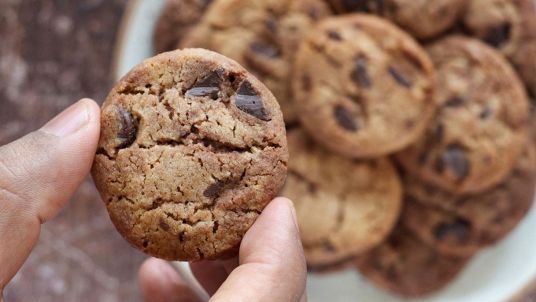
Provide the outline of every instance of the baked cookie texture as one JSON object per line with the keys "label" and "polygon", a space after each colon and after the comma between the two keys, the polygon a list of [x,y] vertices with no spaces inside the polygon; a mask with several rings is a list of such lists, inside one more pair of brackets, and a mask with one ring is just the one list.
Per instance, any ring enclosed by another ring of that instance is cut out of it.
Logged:
{"label": "baked cookie texture", "polygon": [[102,130],[92,174],[113,222],[120,233],[135,247],[150,255],[164,259],[192,261],[224,257],[235,253],[243,236],[270,200],[276,197],[285,180],[288,157],[284,122],[277,101],[265,86],[237,63],[221,55],[203,49],[187,49],[162,54],[143,62],[121,79],[108,96],[102,108]]}
{"label": "baked cookie texture", "polygon": [[367,251],[385,239],[391,231],[399,216],[402,196],[400,180],[396,170],[388,158],[358,161],[337,156],[324,149],[309,138],[302,129],[289,130],[288,141],[291,160],[289,164],[289,175],[281,195],[290,198],[295,204],[302,242],[309,268],[316,271],[324,271],[340,266],[357,254]]}
{"label": "baked cookie texture", "polygon": [[206,10],[213,0],[168,0],[163,9],[162,13],[157,22],[154,34],[154,41],[153,41],[155,52],[158,53],[175,50],[178,44],[186,34],[189,31],[198,23]]}
{"label": "baked cookie texture", "polygon": [[293,87],[296,107],[300,113],[299,117],[306,130],[318,141],[331,150],[348,157],[360,158],[379,157],[400,150],[414,142],[421,136],[431,120],[437,105],[435,101],[435,74],[432,63],[426,53],[411,37],[388,22],[374,16],[359,14],[326,18],[303,40],[298,52],[294,68]]}
{"label": "baked cookie texture", "polygon": [[358,257],[355,261],[358,270],[373,283],[378,286],[399,295],[407,297],[418,297],[427,295],[439,290],[447,285],[462,271],[469,259],[444,255],[422,242],[413,234],[401,225],[397,225],[394,231],[387,240],[377,247],[364,255]]}
{"label": "baked cookie texture", "polygon": [[182,47],[199,47],[213,50],[236,60],[256,76],[274,93],[282,108],[285,120],[288,124],[297,122],[297,114],[293,108],[290,82],[291,68],[299,42],[318,20],[331,14],[329,7],[321,0],[220,0],[213,3],[199,25],[186,36],[180,45]]}
{"label": "baked cookie texture", "polygon": [[536,13],[536,9],[533,0],[469,0],[468,8],[463,18],[463,22],[469,33],[483,40],[490,45],[500,50],[503,55],[507,56],[514,65],[529,91],[536,96],[536,54]]}
{"label": "baked cookie texture", "polygon": [[507,61],[493,49],[477,40],[454,35],[436,43],[427,48],[438,71],[439,84],[438,93],[438,101],[442,105],[434,121],[420,140],[396,156],[410,174],[418,176],[422,180],[453,193],[461,194],[482,192],[496,185],[509,175],[526,144],[528,136],[529,103],[524,89],[519,79]]}
{"label": "baked cookie texture", "polygon": [[405,207],[402,217],[403,224],[425,242],[444,254],[459,256],[471,256],[483,248],[493,245],[506,236],[518,225],[530,210],[534,202],[536,178],[536,150],[532,142],[519,159],[512,174],[498,186],[486,192],[474,195],[464,196],[455,196],[423,183],[410,177],[406,177],[404,186],[406,190]]}
{"label": "baked cookie texture", "polygon": [[362,12],[376,14],[390,20],[406,30],[419,39],[427,39],[435,37],[446,31],[454,25],[466,8],[467,0],[328,0],[338,13]]}

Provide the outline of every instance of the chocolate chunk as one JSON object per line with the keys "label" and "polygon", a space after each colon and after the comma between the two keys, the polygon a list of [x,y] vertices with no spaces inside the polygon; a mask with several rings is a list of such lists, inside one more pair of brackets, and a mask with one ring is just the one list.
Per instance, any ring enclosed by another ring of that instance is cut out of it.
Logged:
{"label": "chocolate chunk", "polygon": [[239,88],[235,99],[235,103],[238,109],[255,117],[261,120],[266,121],[270,121],[271,119],[268,112],[264,107],[262,99],[258,93],[254,89],[249,81],[245,80],[241,84]]}
{"label": "chocolate chunk", "polygon": [[309,92],[312,88],[312,85],[311,80],[312,82],[310,75],[306,74],[302,77],[302,87],[305,91]]}
{"label": "chocolate chunk", "polygon": [[464,104],[465,100],[465,99],[459,96],[454,96],[446,101],[445,106],[448,107],[458,107]]}
{"label": "chocolate chunk", "polygon": [[484,41],[491,45],[495,47],[499,47],[509,40],[510,39],[512,27],[510,23],[506,23],[498,25],[489,28],[483,38]]}
{"label": "chocolate chunk", "polygon": [[327,32],[329,38],[336,41],[342,41],[342,37],[341,36],[338,32],[331,30],[329,32],[328,30],[328,34]]}
{"label": "chocolate chunk", "polygon": [[204,196],[211,199],[216,199],[226,190],[231,189],[238,185],[240,179],[236,178],[228,178],[230,179],[219,180],[207,187],[203,193]]}
{"label": "chocolate chunk", "polygon": [[389,71],[390,75],[394,78],[396,82],[403,86],[407,88],[411,88],[413,85],[411,81],[407,79],[393,67],[389,67]]}
{"label": "chocolate chunk", "polygon": [[470,168],[470,164],[467,158],[466,153],[462,147],[458,145],[450,145],[447,149],[443,154],[441,158],[441,161],[443,165],[444,169],[448,169],[452,171],[458,180],[462,180],[468,176]]}
{"label": "chocolate chunk", "polygon": [[220,87],[223,81],[223,76],[224,70],[219,69],[209,73],[206,77],[201,80],[198,80],[186,93],[187,96],[196,97],[209,97],[214,100],[218,99],[219,90],[220,92]]}
{"label": "chocolate chunk", "polygon": [[137,119],[135,119],[131,112],[121,108],[118,111],[120,126],[117,136],[120,142],[118,146],[120,149],[129,147],[135,142],[137,135],[138,127],[139,123]]}
{"label": "chocolate chunk", "polygon": [[491,117],[491,116],[493,112],[491,108],[487,106],[482,110],[482,111],[479,116],[481,120],[482,118],[483,120],[488,118]]}
{"label": "chocolate chunk", "polygon": [[307,12],[310,18],[314,20],[318,20],[320,16],[320,12],[318,10],[316,6],[310,6]]}
{"label": "chocolate chunk", "polygon": [[265,24],[266,26],[271,33],[277,33],[278,29],[278,24],[276,19],[271,18],[267,20],[266,19]]}
{"label": "chocolate chunk", "polygon": [[466,241],[469,237],[470,230],[471,226],[470,222],[462,218],[457,218],[452,221],[443,223],[437,226],[434,230],[434,237],[441,241],[447,238],[452,237],[456,238],[460,242]]}
{"label": "chocolate chunk", "polygon": [[204,196],[211,199],[214,199],[218,197],[225,186],[226,185],[225,182],[220,181],[216,181],[216,182],[209,186],[203,193]]}
{"label": "chocolate chunk", "polygon": [[201,2],[201,6],[202,10],[204,10],[214,1],[212,0],[202,0]]}
{"label": "chocolate chunk", "polygon": [[162,230],[167,231],[171,228],[170,227],[169,224],[168,224],[162,220],[161,219],[159,225]]}
{"label": "chocolate chunk", "polygon": [[420,165],[425,164],[428,160],[430,156],[430,155],[429,151],[424,151],[418,156],[417,161]]}
{"label": "chocolate chunk", "polygon": [[331,242],[326,240],[323,244],[323,247],[325,251],[330,253],[334,253],[336,252],[336,248],[335,247]]}
{"label": "chocolate chunk", "polygon": [[441,143],[444,137],[444,125],[441,123],[440,123],[436,126],[435,133],[435,137],[436,143]]}
{"label": "chocolate chunk", "polygon": [[356,59],[355,64],[355,68],[351,75],[352,80],[359,85],[364,88],[371,88],[372,86],[372,82],[369,76],[368,71],[368,61],[365,57],[361,56]]}
{"label": "chocolate chunk", "polygon": [[339,125],[345,129],[348,130],[355,132],[359,129],[359,125],[354,117],[351,112],[341,105],[337,105],[335,108],[334,113],[336,119]]}
{"label": "chocolate chunk", "polygon": [[250,49],[254,52],[263,56],[270,58],[275,58],[279,56],[280,54],[279,49],[276,47],[267,43],[258,41],[254,41],[250,46]]}
{"label": "chocolate chunk", "polygon": [[350,12],[354,11],[355,12],[368,12],[369,10],[369,1],[371,0],[342,0],[341,3],[345,11]]}

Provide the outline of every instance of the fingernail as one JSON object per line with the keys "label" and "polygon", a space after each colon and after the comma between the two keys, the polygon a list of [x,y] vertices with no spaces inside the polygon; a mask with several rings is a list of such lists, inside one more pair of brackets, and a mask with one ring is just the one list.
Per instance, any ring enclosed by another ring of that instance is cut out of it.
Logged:
{"label": "fingernail", "polygon": [[65,137],[75,133],[82,128],[88,123],[90,119],[90,115],[88,106],[85,100],[81,100],[71,106],[62,112],[46,124],[41,130],[47,133],[60,137]]}
{"label": "fingernail", "polygon": [[290,210],[292,218],[296,228],[297,229],[299,230],[299,228],[297,216],[296,210],[293,201],[289,200],[288,200],[287,204]]}

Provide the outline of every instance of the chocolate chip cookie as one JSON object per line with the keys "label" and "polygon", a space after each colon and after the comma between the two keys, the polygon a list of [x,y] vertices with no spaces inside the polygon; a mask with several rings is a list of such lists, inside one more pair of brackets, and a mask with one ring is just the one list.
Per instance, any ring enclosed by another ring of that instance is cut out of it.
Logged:
{"label": "chocolate chip cookie", "polygon": [[475,39],[453,36],[435,43],[428,48],[430,54],[438,71],[439,84],[438,93],[438,100],[442,104],[434,122],[428,129],[425,135],[415,144],[398,155],[399,160],[409,173],[450,192],[459,194],[482,192],[501,182],[511,171],[518,157],[528,141],[528,100],[521,82],[507,61],[495,50]]}
{"label": "chocolate chip cookie", "polygon": [[454,25],[458,18],[463,12],[465,8],[467,0],[328,0],[338,13],[360,12],[371,13],[379,15],[392,21],[406,30],[416,37],[422,39],[432,38],[447,30]]}
{"label": "chocolate chip cookie", "polygon": [[289,131],[288,138],[290,155],[292,159],[289,163],[289,175],[281,195],[292,199],[295,203],[301,236],[309,268],[313,270],[323,270],[334,267],[351,259],[354,255],[362,253],[380,243],[389,234],[399,215],[401,202],[401,188],[399,176],[390,160],[386,158],[360,161],[343,158],[333,154],[316,144],[300,129]]}
{"label": "chocolate chip cookie", "polygon": [[399,295],[409,297],[415,297],[427,295],[444,287],[455,278],[468,262],[468,258],[453,257],[440,254],[434,249],[426,245],[407,229],[402,226],[398,225],[389,239],[374,249],[356,259],[356,264],[360,272],[371,281],[378,286]]}
{"label": "chocolate chip cookie", "polygon": [[464,13],[463,22],[469,33],[483,40],[490,45],[501,50],[504,55],[511,56],[525,41],[530,36],[534,37],[536,33],[534,26],[536,13],[534,9],[534,4],[532,0],[470,0],[465,15]]}
{"label": "chocolate chip cookie", "polygon": [[399,150],[414,142],[421,136],[428,125],[436,108],[434,99],[435,75],[432,63],[422,48],[408,35],[386,21],[374,16],[355,14],[328,18],[320,22],[310,35],[303,40],[297,55],[293,80],[296,107],[303,125],[314,138],[333,151],[349,157],[361,158],[382,156]]}
{"label": "chocolate chip cookie", "polygon": [[490,45],[499,49],[515,66],[521,77],[530,91],[536,96],[536,51],[536,9],[533,0],[470,0],[467,11],[463,19],[465,25],[470,34],[472,34],[488,43]]}
{"label": "chocolate chip cookie", "polygon": [[291,67],[299,42],[316,21],[331,14],[328,6],[321,0],[221,0],[214,3],[208,11],[200,24],[186,36],[181,44],[182,47],[200,47],[213,50],[236,60],[258,77],[274,93],[282,108],[286,123],[296,122],[296,113],[293,108],[290,84]]}
{"label": "chocolate chip cookie", "polygon": [[466,196],[455,196],[411,178],[405,179],[406,197],[406,203],[402,220],[404,225],[426,242],[442,253],[457,256],[471,256],[481,249],[494,244],[509,234],[519,223],[531,208],[534,200],[536,177],[536,151],[532,143],[519,160],[511,176],[498,186],[484,193]]}
{"label": "chocolate chip cookie", "polygon": [[130,72],[114,87],[102,107],[102,130],[92,174],[113,222],[120,233],[135,247],[152,256],[170,260],[186,260],[191,261],[220,258],[235,253],[243,236],[270,200],[276,196],[284,183],[288,158],[285,130],[282,114],[274,97],[264,85],[235,62],[221,55],[203,49],[188,49],[165,53],[145,61]]}
{"label": "chocolate chip cookie", "polygon": [[156,25],[154,35],[154,44],[155,52],[159,53],[176,49],[178,44],[188,31],[197,24],[210,4],[214,0],[168,0]]}
{"label": "chocolate chip cookie", "polygon": [[[510,58],[511,63],[512,62],[521,78],[525,84],[526,87],[533,97],[536,97],[536,38],[532,38],[526,40],[523,44],[519,46],[514,53]],[[536,21],[536,14],[535,19]]]}

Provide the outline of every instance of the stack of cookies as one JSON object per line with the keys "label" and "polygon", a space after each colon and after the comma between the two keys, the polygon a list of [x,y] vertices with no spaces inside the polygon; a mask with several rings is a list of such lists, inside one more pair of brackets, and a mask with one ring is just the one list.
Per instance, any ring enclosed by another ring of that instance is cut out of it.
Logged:
{"label": "stack of cookies", "polygon": [[475,254],[501,240],[517,226],[532,206],[536,179],[536,119],[532,117],[528,93],[536,94],[536,12],[532,0],[426,0],[169,0],[155,30],[155,51],[160,52],[182,48],[207,48],[234,59],[265,84],[276,97],[284,114],[290,156],[287,180],[281,194],[295,201],[304,250],[310,271],[329,272],[353,266],[374,283],[402,296],[421,296],[440,289],[456,276]]}

